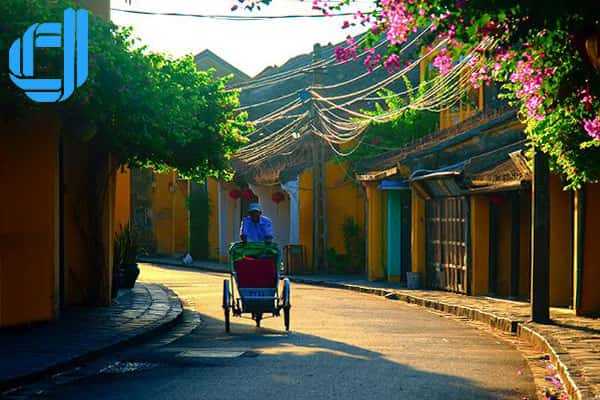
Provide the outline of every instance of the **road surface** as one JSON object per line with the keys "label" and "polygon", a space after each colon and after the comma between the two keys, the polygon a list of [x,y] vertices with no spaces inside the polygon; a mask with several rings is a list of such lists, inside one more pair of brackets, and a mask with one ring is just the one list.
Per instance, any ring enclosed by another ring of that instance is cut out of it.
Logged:
{"label": "road surface", "polygon": [[263,320],[262,328],[255,328],[253,321],[232,318],[232,334],[225,334],[220,304],[223,275],[173,267],[142,265],[141,281],[164,283],[192,304],[202,323],[190,333],[167,345],[128,350],[119,355],[120,360],[131,362],[133,372],[96,374],[56,388],[51,397],[62,399],[157,399],[252,400],[273,398],[306,400],[327,399],[363,400],[368,399],[535,399],[533,379],[525,361],[518,351],[484,330],[476,329],[457,320],[429,312],[422,308],[378,297],[341,290],[293,284],[292,333],[284,333],[282,318]]}

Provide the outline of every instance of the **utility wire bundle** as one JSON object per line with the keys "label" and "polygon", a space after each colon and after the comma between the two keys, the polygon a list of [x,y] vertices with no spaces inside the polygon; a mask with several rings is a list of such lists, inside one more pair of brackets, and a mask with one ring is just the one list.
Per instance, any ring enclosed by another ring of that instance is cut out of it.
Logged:
{"label": "utility wire bundle", "polygon": [[[472,61],[477,54],[496,45],[493,40],[489,39],[482,42],[456,64],[449,72],[422,83],[420,87],[411,87],[393,94],[376,95],[396,82],[407,77],[408,73],[435,55],[447,42],[441,41],[403,68],[383,79],[365,88],[332,96],[324,95],[329,90],[338,89],[366,78],[371,73],[364,73],[342,82],[324,86],[312,85],[285,95],[241,107],[241,111],[288,99],[292,100],[271,112],[254,120],[257,129],[252,136],[259,134],[261,138],[250,143],[236,154],[236,159],[250,166],[256,165],[273,156],[290,156],[305,135],[314,135],[325,141],[338,156],[348,156],[362,144],[362,137],[371,122],[389,122],[399,117],[407,110],[424,110],[438,112],[452,108],[467,94],[471,87],[469,81],[472,72],[479,67],[478,63]],[[249,82],[240,89],[276,84],[278,78],[281,82],[299,74],[329,65],[336,66],[335,60],[330,58],[288,71],[266,77],[257,82]],[[404,105],[378,114],[369,114],[351,107],[357,103],[371,101],[385,101],[393,98],[404,99]],[[416,35],[414,39],[400,50],[400,55],[431,30],[427,29]],[[285,125],[274,132],[269,132],[267,127],[273,123],[286,121]],[[307,109],[299,114],[297,109]]]}

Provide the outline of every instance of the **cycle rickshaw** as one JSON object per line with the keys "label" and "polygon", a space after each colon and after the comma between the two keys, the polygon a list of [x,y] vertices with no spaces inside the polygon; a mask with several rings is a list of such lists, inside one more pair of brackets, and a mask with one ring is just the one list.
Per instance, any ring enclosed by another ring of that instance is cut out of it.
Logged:
{"label": "cycle rickshaw", "polygon": [[230,316],[243,317],[243,314],[251,314],[250,318],[255,321],[257,327],[261,326],[261,321],[265,318],[279,317],[283,311],[285,330],[289,331],[290,327],[291,291],[291,286],[288,278],[280,279],[279,270],[279,264],[281,259],[279,247],[275,243],[253,242],[239,242],[231,245],[229,251],[230,277],[224,280],[223,289],[223,306],[225,318],[225,332],[230,332]]}

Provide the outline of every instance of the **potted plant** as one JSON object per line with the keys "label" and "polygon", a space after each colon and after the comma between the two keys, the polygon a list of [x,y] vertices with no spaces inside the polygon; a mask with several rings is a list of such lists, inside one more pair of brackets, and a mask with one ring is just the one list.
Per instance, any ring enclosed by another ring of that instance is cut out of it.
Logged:
{"label": "potted plant", "polygon": [[139,248],[137,237],[129,224],[122,228],[115,238],[115,264],[118,272],[117,275],[118,276],[117,280],[120,287],[123,288],[129,289],[133,288],[140,272],[139,268],[136,262]]}

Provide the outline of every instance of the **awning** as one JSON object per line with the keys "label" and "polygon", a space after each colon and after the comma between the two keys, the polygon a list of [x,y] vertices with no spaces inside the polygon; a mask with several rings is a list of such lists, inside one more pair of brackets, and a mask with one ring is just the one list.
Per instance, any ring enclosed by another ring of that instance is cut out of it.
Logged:
{"label": "awning", "polygon": [[404,180],[382,180],[379,185],[379,189],[384,191],[397,190],[408,190],[410,189],[408,181]]}
{"label": "awning", "polygon": [[414,171],[409,180],[412,184],[417,184],[431,197],[442,197],[459,196],[464,195],[465,191],[463,187],[459,183],[458,179],[462,178],[462,173],[464,166],[464,162],[448,166],[435,170],[418,170]]}

